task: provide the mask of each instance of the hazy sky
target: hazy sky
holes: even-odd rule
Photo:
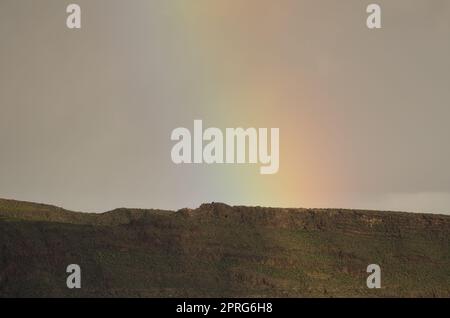
[[[376,1],[382,8],[382,30],[368,30],[365,24],[368,1],[308,0],[234,0],[131,0],[74,0],[82,9],[82,30],[66,29],[66,6],[72,2],[57,0],[0,0],[0,197],[50,203],[77,210],[102,211],[123,206],[173,209],[196,206],[203,202],[218,201],[234,204],[300,207],[341,207],[450,213],[450,2],[446,0],[412,0]],[[280,171],[274,175],[260,175],[258,165],[174,165],[170,157],[170,133],[176,126],[192,129],[193,119],[202,119],[206,127],[280,127]]]

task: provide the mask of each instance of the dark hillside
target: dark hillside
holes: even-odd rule
[[[52,206],[0,199],[0,297],[38,297],[121,296],[128,297],[185,296],[190,297],[253,296],[257,297],[270,296],[306,297],[313,296],[407,296],[450,297],[450,217],[441,215],[326,209],[287,209],[229,206],[222,204],[205,204],[194,210],[184,209],[177,211],[119,209],[101,214],[76,213]],[[366,287],[366,266],[372,263],[380,264],[382,271],[382,289],[372,291]],[[72,291],[66,287],[66,266],[73,263],[80,264],[82,271],[82,289]]]

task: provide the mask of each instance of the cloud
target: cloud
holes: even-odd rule
[[[433,213],[446,214],[450,214],[449,205],[450,207],[450,193],[440,192],[420,192],[418,193],[393,193],[384,195],[379,197],[376,202],[374,202],[370,205],[381,210],[389,210],[413,212]]]

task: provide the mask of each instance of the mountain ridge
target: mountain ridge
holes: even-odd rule
[[[221,203],[206,203],[195,209],[182,209],[174,211],[119,208],[99,214],[69,211],[55,206],[20,201],[0,199],[0,296],[7,297],[260,297],[412,297],[450,297],[450,216],[417,213],[332,209],[277,208],[232,206]],[[66,265],[79,264],[82,269],[82,289],[71,290],[66,287]],[[382,289],[373,290],[366,287],[367,266],[374,263],[382,267]]]
[[[431,216],[434,218],[450,218],[450,215],[437,213],[415,212],[384,210],[362,209],[336,208],[284,208],[260,206],[229,205],[225,203],[219,202],[202,203],[198,208],[183,208],[176,210],[138,208],[132,208],[122,207],[102,212],[84,212],[69,210],[55,205],[10,199],[0,198],[0,216],[5,216],[9,215],[26,219],[27,217],[44,215],[49,212],[67,214],[71,214],[92,217],[102,217],[108,215],[127,213],[127,214],[134,213],[138,214],[147,213],[194,213],[198,211],[216,209],[222,207],[227,208],[261,210],[267,211],[298,212],[326,213],[329,212],[358,213],[376,214],[383,213],[398,215],[412,215],[424,217]]]

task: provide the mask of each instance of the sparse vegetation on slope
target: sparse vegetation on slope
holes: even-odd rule
[[[184,209],[177,212],[154,210],[120,209],[101,214],[77,213],[46,205],[0,199],[0,296],[7,297],[83,297],[170,297],[174,296],[193,297],[260,297],[269,296],[274,297],[405,296],[450,297],[450,216],[406,213],[325,209],[284,209],[253,207],[232,207],[222,204],[205,204],[194,210]],[[382,289],[372,291],[366,287],[366,266],[373,262],[382,267]],[[66,287],[66,266],[73,263],[82,267],[82,289],[72,291]]]

